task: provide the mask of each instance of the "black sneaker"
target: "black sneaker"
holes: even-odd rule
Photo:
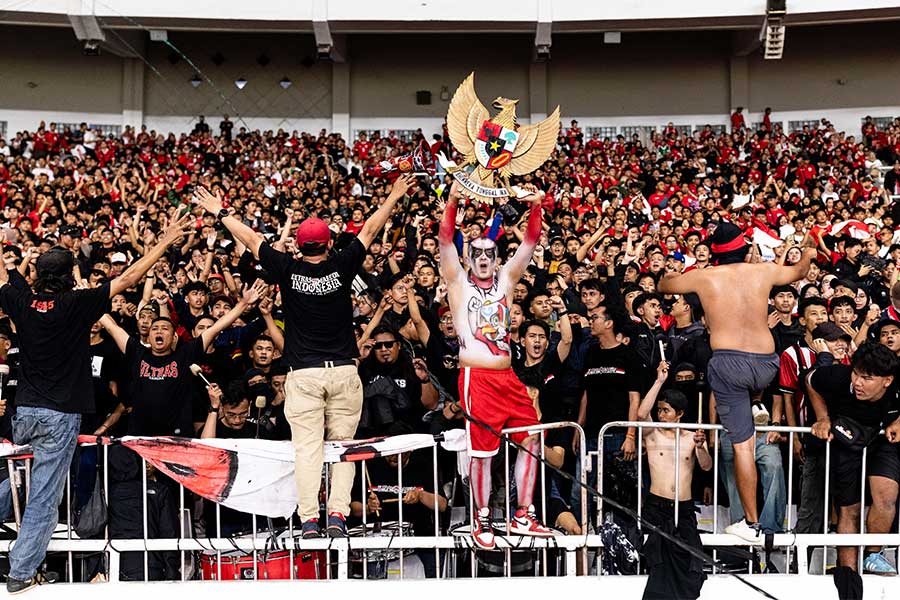
[[[57,572],[47,571],[37,573],[32,578],[23,581],[12,577],[8,577],[7,582],[7,591],[10,595],[23,593],[36,586],[56,583],[59,579]]]
[[[333,538],[342,538],[347,537],[347,531],[345,521],[345,517],[340,512],[331,512],[328,516],[328,523],[326,531],[328,537]]]

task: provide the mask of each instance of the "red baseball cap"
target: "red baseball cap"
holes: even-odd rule
[[[298,247],[307,243],[322,244],[326,244],[331,238],[331,233],[325,221],[311,216],[300,223],[296,233]]]

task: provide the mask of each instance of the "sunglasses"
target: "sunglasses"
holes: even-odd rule
[[[371,347],[376,350],[392,348],[397,343],[396,339],[395,341],[391,341],[377,342]]]
[[[472,258],[475,259],[479,258],[481,255],[485,255],[489,259],[494,259],[496,255],[495,248],[472,248]]]

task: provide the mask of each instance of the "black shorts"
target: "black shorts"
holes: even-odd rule
[[[830,490],[836,506],[850,506],[860,502],[861,484],[862,453],[848,450],[836,442],[831,446],[830,467]],[[890,444],[884,437],[880,437],[868,447],[866,455],[866,471],[867,477],[880,476],[896,481],[900,481],[900,457],[897,446]]]

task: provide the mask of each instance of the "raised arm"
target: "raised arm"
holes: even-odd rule
[[[783,266],[774,266],[774,275],[773,287],[779,285],[788,285],[805,277],[809,270],[811,261],[816,257],[817,253],[816,248],[806,248],[802,250],[801,259],[796,264],[785,267]]]
[[[271,297],[264,297],[260,303],[259,308],[266,326],[266,331],[272,339],[275,346],[280,352],[284,352],[285,340],[282,330],[278,327],[273,318],[272,311],[274,302]]]
[[[604,228],[598,227],[596,231],[592,234],[588,240],[579,247],[576,253],[576,259],[579,263],[583,262],[593,248],[597,243],[604,233]],[[631,242],[629,237],[628,242],[630,246]]]
[[[542,230],[542,210],[541,203],[544,198],[544,193],[533,187],[529,188],[531,192],[524,200],[530,201],[531,205],[528,223],[522,242],[516,252],[509,260],[505,266],[506,273],[513,285],[521,278],[531,260]]]
[[[637,420],[642,421],[649,421],[653,406],[655,405],[659,392],[668,376],[668,363],[665,361],[661,361],[657,368],[657,376],[653,384],[639,405],[637,413]],[[642,431],[645,435],[655,430],[650,428],[642,428]]]
[[[460,198],[458,182],[454,181],[450,188],[448,197],[439,231],[439,239],[441,270],[442,274],[447,281],[452,281],[458,279],[462,273],[462,269],[460,265],[458,252],[454,242],[458,204]]]
[[[119,326],[109,314],[104,314],[99,321],[101,325],[107,332],[116,344],[120,351],[124,354],[126,350],[127,343],[129,336],[127,332]]]
[[[218,334],[225,329],[232,325],[237,318],[251,305],[258,301],[265,288],[265,284],[262,280],[257,279],[250,288],[246,289],[239,300],[233,308],[202,333],[201,336],[204,349],[208,348]]]
[[[686,273],[677,273],[673,272],[667,273],[659,282],[657,287],[659,292],[665,294],[683,294],[697,291],[703,277],[702,271],[698,270],[693,270]]]
[[[560,363],[563,363],[568,358],[573,340],[573,334],[566,307],[562,299],[558,296],[553,296],[550,301],[553,308],[557,311],[557,315],[560,317],[558,323],[560,335],[560,341],[558,342],[556,350]]]
[[[157,244],[142,257],[119,276],[112,280],[110,287],[110,298],[138,284],[140,280],[149,270],[164,254],[169,247],[184,236],[188,229],[194,226],[189,219],[190,215],[186,214],[180,219],[171,223],[161,235]]]
[[[363,227],[357,236],[364,247],[368,248],[377,234],[384,226],[391,214],[398,200],[404,196],[409,189],[415,182],[415,177],[410,174],[403,174],[394,183],[387,199],[365,223]]]
[[[232,215],[227,215],[220,218],[222,223],[236,239],[246,246],[251,251],[255,258],[259,259],[259,249],[264,240],[262,235],[243,223],[240,219]],[[218,218],[223,209],[222,200],[202,187],[198,187],[195,196],[195,201],[205,210]]]

